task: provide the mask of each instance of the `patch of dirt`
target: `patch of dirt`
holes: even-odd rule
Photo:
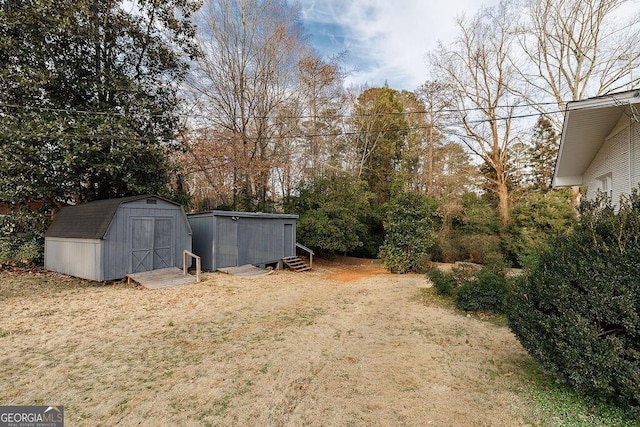
[[[0,274],[0,404],[64,405],[67,425],[265,425],[444,426],[471,425],[500,426],[526,425],[533,412],[519,392],[522,366],[531,361],[509,329],[441,308],[423,304],[418,296],[428,285],[424,275],[390,275],[375,262],[349,260],[332,262],[314,260],[314,270],[305,274],[280,270],[269,276],[249,279],[207,272],[202,283],[153,291],[118,283],[99,285],[55,275]]]
[[[355,269],[351,271],[343,271],[331,274],[328,277],[329,280],[334,280],[342,282],[349,282],[359,280],[368,277],[387,274],[390,274],[386,269],[382,268],[367,268],[363,269]]]
[[[369,277],[381,275],[386,275],[390,274],[386,269],[382,267],[380,262],[376,260],[370,260],[344,257],[336,261],[333,265],[335,271],[328,276],[328,279],[343,282],[350,282],[355,281]]]

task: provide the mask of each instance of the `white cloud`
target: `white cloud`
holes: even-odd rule
[[[414,90],[428,78],[426,54],[435,48],[438,40],[448,41],[452,39],[456,32],[454,21],[456,15],[465,12],[472,15],[485,3],[478,0],[430,1],[402,0],[354,0],[350,1],[338,0],[301,0],[305,24],[312,34],[314,43],[321,53],[330,54],[345,49],[349,51],[347,62],[355,69],[348,79],[346,83],[380,85],[387,81],[392,88]],[[333,37],[329,34],[318,34],[327,31],[333,33]]]

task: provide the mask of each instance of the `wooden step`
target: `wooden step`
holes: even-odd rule
[[[293,270],[297,272],[301,272],[311,270],[311,268],[305,263],[301,257],[295,256],[288,257],[282,258],[283,263],[287,266]]]
[[[128,284],[134,281],[146,288],[151,289],[159,289],[194,283],[198,280],[195,276],[189,275],[184,275],[183,271],[175,267],[153,270],[144,272],[132,273],[126,275]]]

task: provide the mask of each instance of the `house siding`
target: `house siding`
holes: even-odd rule
[[[632,121],[631,122],[631,128],[629,133],[631,137],[632,168],[631,172],[632,182],[632,188],[638,188],[638,184],[640,183],[640,123]]]
[[[627,194],[630,188],[630,184],[637,185],[638,176],[639,171],[633,171],[633,167],[630,175],[629,165],[630,164],[629,149],[629,128],[627,127],[619,132],[611,138],[605,141],[588,168],[585,172],[583,179],[584,184],[587,188],[586,195],[588,199],[594,199],[598,193],[599,185],[599,178],[607,174],[611,174],[612,199],[615,203],[622,194]],[[637,164],[638,160],[634,159],[640,154],[640,149],[637,139],[631,148],[631,162]],[[630,176],[632,180],[637,180],[630,183]]]

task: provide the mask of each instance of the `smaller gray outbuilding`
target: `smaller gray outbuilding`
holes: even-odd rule
[[[121,279],[127,274],[172,267],[182,268],[183,250],[192,251],[192,232],[183,208],[179,204],[154,195],[143,195],[114,199],[102,200],[61,208],[45,234],[45,269],[91,280],[101,281]]]
[[[225,211],[212,211],[207,213],[189,214],[188,219],[193,230],[193,252],[201,257],[203,269],[213,271],[221,268],[232,267],[250,264],[259,266],[278,263],[282,266],[282,258],[295,255],[296,243],[296,225],[297,215],[256,213]]]

